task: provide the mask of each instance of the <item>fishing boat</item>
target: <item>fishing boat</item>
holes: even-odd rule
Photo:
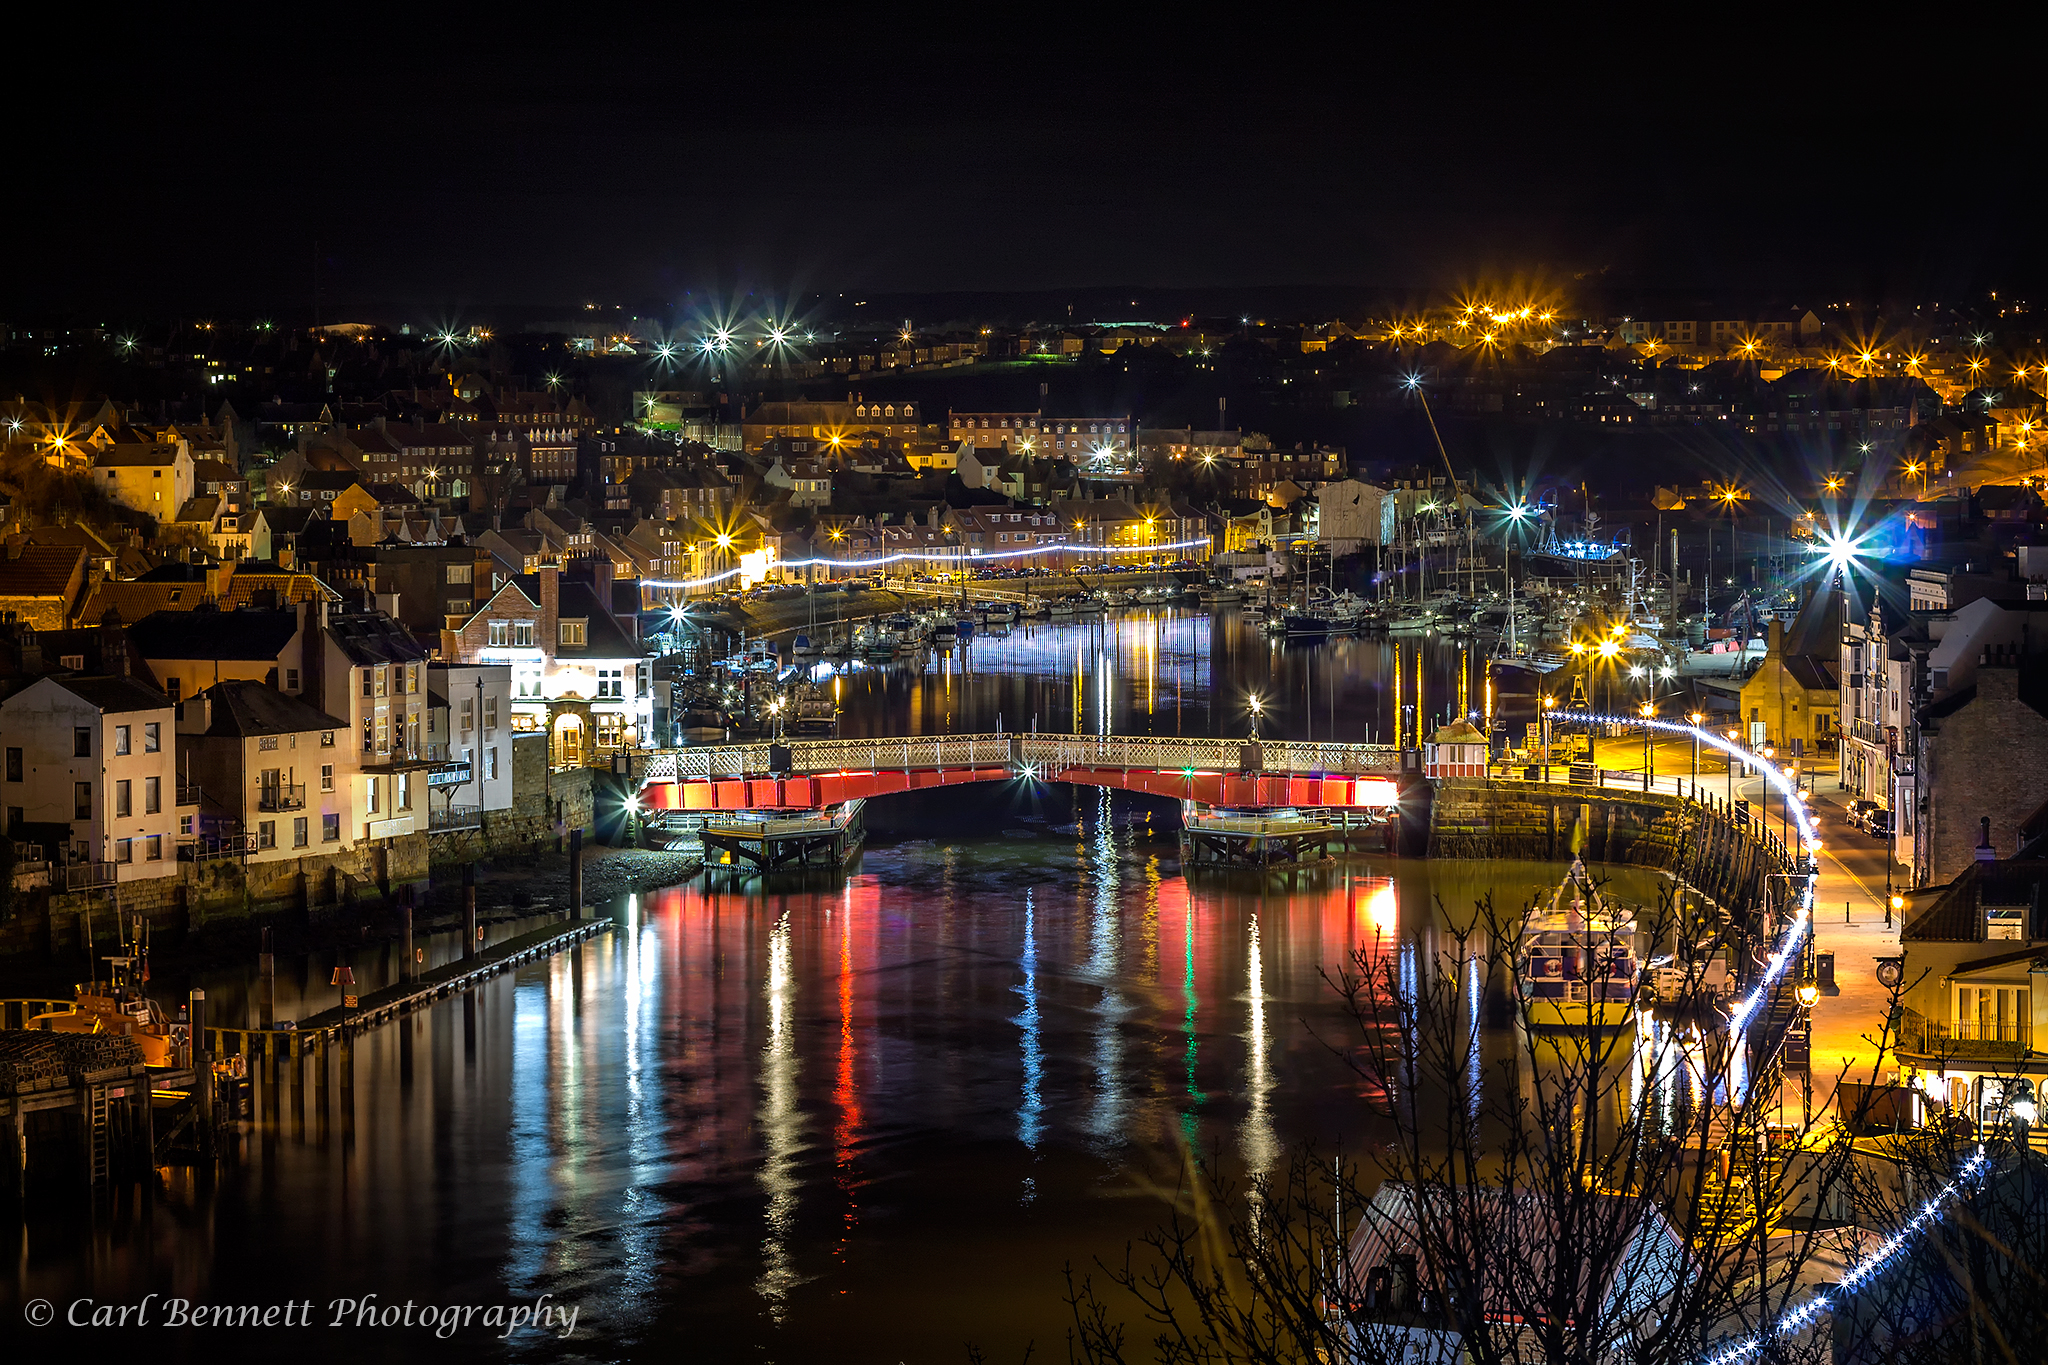
[[[1534,911],[1524,928],[1516,966],[1531,1028],[1615,1030],[1632,1022],[1641,976],[1634,911],[1611,904],[1593,884],[1582,862],[1575,861],[1547,907]]]
[[[142,988],[147,977],[146,955],[107,957],[111,980],[80,983],[70,1009],[33,1016],[27,1023],[28,1029],[62,1033],[102,1034],[129,1037],[138,1045],[146,1066],[165,1067],[173,1065],[184,1032]]]
[[[809,733],[828,732],[836,727],[838,709],[830,693],[826,688],[807,682],[796,688],[791,725],[795,731]]]

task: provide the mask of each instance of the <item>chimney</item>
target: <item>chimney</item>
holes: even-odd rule
[[[101,620],[101,669],[109,676],[126,677],[130,675],[130,661],[123,622],[117,609],[109,608]]]
[[[1781,656],[1783,638],[1783,622],[1774,616],[1769,619],[1767,627],[1767,656]]]
[[[540,632],[544,648],[551,652],[559,637],[558,623],[559,601],[559,570],[553,565],[543,565],[538,569],[540,604]]]
[[[1979,862],[1995,862],[1998,858],[1992,845],[1990,829],[1991,821],[1989,816],[1980,817],[1981,835],[1979,844],[1975,850],[1975,859]]]

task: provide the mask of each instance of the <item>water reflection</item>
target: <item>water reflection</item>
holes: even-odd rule
[[[1410,738],[1459,710],[1483,713],[1494,707],[1512,726],[1536,718],[1532,700],[1500,695],[1487,684],[1484,654],[1459,641],[1422,636],[1398,642],[1385,637],[1340,638],[1317,644],[1277,642],[1233,610],[1216,614],[1152,607],[1089,621],[1021,624],[1005,635],[978,635],[967,645],[888,666],[847,665],[833,683],[844,735],[923,734],[1007,728],[1085,733],[1218,735],[1242,733],[1246,698],[1256,692],[1268,703],[1261,730],[1276,737],[1390,743],[1399,716]]]
[[[769,936],[764,995],[767,1006],[767,1039],[762,1051],[762,1098],[757,1120],[764,1138],[765,1154],[759,1177],[760,1186],[768,1194],[761,1271],[756,1290],[768,1302],[772,1320],[779,1325],[786,1320],[787,1298],[798,1279],[789,1244],[795,1230],[800,1183],[796,1168],[801,1124],[796,1091],[797,1063],[791,1014],[795,984],[792,976],[789,910],[782,909]]]
[[[378,1295],[485,1302],[550,1293],[581,1306],[582,1355],[622,1359],[683,1337],[716,1356],[861,1362],[957,1358],[969,1338],[1000,1359],[1057,1338],[1065,1322],[1060,1266],[1113,1256],[1165,1217],[1186,1153],[1274,1171],[1296,1142],[1372,1141],[1375,1097],[1328,1047],[1358,1035],[1320,973],[1341,968],[1353,950],[1399,952],[1412,989],[1440,912],[1491,884],[1511,899],[1556,874],[1532,865],[1476,869],[1359,860],[1302,870],[1290,885],[1187,879],[1129,799],[1088,794],[1072,829],[1059,809],[1023,816],[962,809],[961,824],[1010,827],[1001,839],[930,830],[913,839],[877,835],[858,877],[787,892],[670,888],[616,908],[621,930],[336,1049],[300,1078],[311,1096],[281,1102],[217,1197],[174,1185],[153,1216],[82,1230],[61,1222],[3,1248],[19,1297]],[[378,1342],[380,1355],[445,1359],[428,1343]]]

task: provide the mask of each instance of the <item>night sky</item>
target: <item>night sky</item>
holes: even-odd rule
[[[1783,301],[1942,299],[1991,288],[2020,292],[2041,275],[2040,193],[2048,133],[1979,31],[1944,38],[1932,13],[1898,25],[1807,26],[1757,8],[1637,8],[1518,29],[1485,9],[1431,9],[1426,24],[1361,8],[1324,21],[1257,6],[1205,26],[1189,8],[1103,22],[1095,9],[1036,6],[999,28],[974,11],[806,20],[629,23],[594,12],[420,11],[316,29],[127,24],[92,47],[91,69],[18,51],[12,260],[0,306],[12,310],[259,310],[296,318],[310,308],[317,242],[326,314],[605,302],[672,308],[714,297],[1131,287],[1368,286],[1428,295],[1515,280],[1580,295],[1594,288],[1749,291]]]

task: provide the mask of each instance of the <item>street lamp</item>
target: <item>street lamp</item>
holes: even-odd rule
[[[1690,714],[1688,718],[1692,726],[1692,790],[1696,800],[1699,777],[1700,735],[1699,727],[1705,718],[1704,714],[1696,711]]]
[[[1260,697],[1255,693],[1248,698],[1247,706],[1250,718],[1250,738],[1257,740],[1257,728],[1263,709],[1263,704]]]
[[[1647,700],[1640,705],[1640,713],[1646,722],[1643,727],[1645,763],[1644,789],[1649,792],[1654,786],[1654,752],[1652,742],[1653,727],[1647,723],[1656,717],[1656,707],[1653,701]]]

